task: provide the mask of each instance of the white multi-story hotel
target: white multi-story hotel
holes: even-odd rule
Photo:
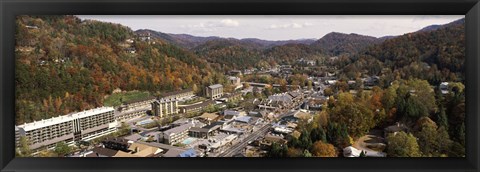
[[[56,143],[63,141],[69,144],[80,141],[88,141],[101,136],[115,132],[117,123],[114,117],[114,107],[101,107],[99,108],[91,109],[86,111],[73,113],[66,115],[29,123],[17,126],[20,136],[26,136],[30,143],[30,148],[33,150],[37,150],[40,148],[51,148],[55,147]]]
[[[162,99],[157,100],[152,103],[152,110],[155,116],[163,117],[165,115],[177,114],[178,112],[178,100],[174,98],[175,99],[166,99],[162,98]]]

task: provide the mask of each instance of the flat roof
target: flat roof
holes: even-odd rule
[[[193,126],[193,124],[191,123],[188,123],[181,125],[170,129],[163,132],[164,134],[169,135],[176,133],[177,133],[187,130]]]
[[[17,127],[26,131],[29,131],[41,128],[48,126],[54,125],[66,122],[71,121],[75,119],[83,118],[99,114],[104,113],[111,111],[113,112],[115,108],[111,107],[100,107],[98,108],[92,109],[80,112],[76,112],[61,116],[51,118],[42,120],[40,121],[35,121],[30,123],[26,123],[22,125],[17,126]]]
[[[209,120],[213,120],[219,117],[220,116],[214,113],[204,113],[200,116],[199,117],[199,118],[203,118]]]
[[[208,101],[205,101],[201,103],[187,106],[182,107],[180,108],[188,109],[192,109],[200,107],[207,106],[214,103],[214,102],[210,100],[206,100]]]
[[[213,85],[207,86],[212,89],[219,88],[223,87],[223,85],[219,84],[215,84]]]

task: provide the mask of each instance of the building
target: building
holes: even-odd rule
[[[203,113],[202,115],[198,117],[200,119],[206,122],[218,121],[216,120],[218,120],[220,116],[218,114],[214,113]]]
[[[65,142],[68,144],[73,144],[74,142],[87,141],[115,132],[117,123],[114,117],[114,111],[113,107],[101,107],[81,112],[73,113],[66,115],[25,124],[17,126],[19,130],[19,136],[25,136],[31,142],[30,149],[35,150],[42,148],[53,148],[59,142]]]
[[[223,96],[223,85],[219,84],[214,84],[216,85],[211,85],[207,87],[206,88],[206,93],[205,95],[209,98],[213,100],[220,98]]]
[[[127,120],[144,115],[146,115],[147,111],[151,108],[144,108],[140,109],[124,111],[115,111],[114,116],[115,116],[115,120],[119,121],[123,121]]]
[[[142,108],[150,106],[151,103],[156,100],[156,97],[152,96],[149,96],[144,98],[131,100],[123,102],[124,103],[120,106],[120,110],[122,111],[135,109]]]
[[[241,83],[240,78],[235,76],[231,76],[230,78],[229,76],[229,80],[230,84],[234,86],[235,90],[242,88],[243,86]]]
[[[242,97],[242,92],[236,92],[234,93],[228,93],[223,96],[224,101],[226,102],[240,100],[244,97]]]
[[[118,150],[105,147],[95,147],[92,151],[80,156],[81,157],[157,157],[164,151],[160,148],[141,143],[135,142],[130,142],[126,150]]]
[[[442,94],[448,94],[449,92],[448,88],[450,87],[448,87],[449,83],[447,82],[441,82],[440,86],[439,87],[440,89]]]
[[[393,125],[389,126],[384,129],[384,138],[387,138],[389,134],[391,134],[395,135],[399,132],[409,132],[409,128],[403,124],[397,122],[395,125]]]
[[[193,97],[194,95],[193,89],[191,88],[187,89],[185,89],[183,90],[170,92],[162,94],[160,97],[166,99],[173,99],[182,100]]]
[[[214,101],[209,100],[202,102],[202,103],[190,105],[189,106],[185,106],[179,107],[180,111],[180,113],[193,113],[202,111],[203,109],[210,105],[214,104]]]
[[[16,125],[15,127],[15,143],[16,147],[19,147],[20,143],[20,134],[19,129]]]
[[[159,142],[172,145],[178,143],[182,142],[184,140],[188,137],[188,130],[192,127],[194,126],[193,122],[191,123],[186,123],[181,125],[167,130],[159,133]]]
[[[213,133],[218,130],[222,128],[223,128],[224,123],[222,122],[214,122],[210,124],[205,126],[199,127],[196,126],[189,129],[188,134],[190,137],[201,138],[209,138],[209,137],[214,135]]]
[[[239,70],[231,70],[230,72],[229,70],[229,75],[236,76],[241,76],[242,74],[243,73]]]
[[[152,104],[152,111],[155,116],[158,116],[163,117],[167,115],[177,114],[178,112],[178,100],[176,99],[165,99],[161,98],[163,99],[156,100],[150,104]]]

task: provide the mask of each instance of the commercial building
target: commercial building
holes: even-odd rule
[[[184,124],[159,133],[159,142],[172,145],[178,143],[182,142],[184,140],[188,137],[188,130],[195,125],[192,123],[186,123]]]
[[[55,147],[56,143],[64,141],[69,144],[80,141],[88,141],[101,136],[115,132],[117,123],[114,118],[114,109],[111,107],[101,107],[99,108],[93,109],[81,112],[73,113],[66,115],[25,124],[17,126],[19,130],[19,136],[25,136],[30,142],[30,149],[37,150],[40,148],[51,148]]]
[[[193,97],[194,95],[193,89],[191,88],[187,89],[186,89],[178,91],[171,92],[165,93],[160,96],[160,98],[167,99],[174,99],[181,100]]]
[[[214,84],[216,85],[211,85],[207,87],[206,88],[206,93],[205,95],[209,98],[213,100],[220,98],[223,96],[223,85],[219,84]]]
[[[178,112],[178,100],[176,99],[167,99],[161,98],[163,99],[156,100],[153,102],[152,103],[152,111],[155,116],[158,116],[162,117],[168,115],[177,114]]]
[[[208,106],[215,103],[213,102],[215,101],[208,100],[201,103],[195,104],[192,105],[179,107],[180,111],[180,113],[190,113],[199,112],[201,111]]]
[[[120,106],[120,110],[122,111],[135,109],[147,107],[154,101],[156,100],[156,97],[152,96],[149,96],[144,98],[131,100],[123,102],[124,103]]]
[[[115,111],[114,116],[115,116],[115,120],[119,121],[123,121],[127,120],[144,115],[146,115],[147,111],[152,107],[148,108],[146,108],[136,109],[124,111]]]

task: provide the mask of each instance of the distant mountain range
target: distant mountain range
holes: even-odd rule
[[[185,34],[177,34],[165,33],[152,30],[144,29],[141,29],[134,32],[140,34],[150,34],[151,36],[166,42],[183,47],[188,49],[192,49],[198,46],[207,42],[207,41],[211,41],[216,40],[224,42],[226,41],[237,42],[237,44],[249,44],[257,46],[260,46],[260,48],[265,48],[282,45],[289,44],[310,44],[316,41],[315,39],[309,39],[287,40],[273,41],[269,40],[265,40],[254,38],[234,39],[236,38],[225,38],[214,36],[204,37]]]
[[[252,38],[239,39],[231,38],[224,38],[215,36],[205,37],[196,36],[185,34],[173,34],[143,29],[135,31],[136,34],[149,34],[158,40],[190,50],[197,55],[211,63],[221,66],[226,70],[230,69],[245,68],[256,65],[261,60],[280,63],[290,63],[300,58],[312,58],[322,56],[333,56],[346,55],[351,56],[363,51],[372,46],[379,45],[388,40],[395,39],[402,36],[386,36],[378,38],[354,33],[348,33],[331,32],[318,39],[309,39],[287,40],[275,41]],[[430,25],[416,32],[424,32],[433,31],[453,25],[464,23],[464,18],[445,25]]]

